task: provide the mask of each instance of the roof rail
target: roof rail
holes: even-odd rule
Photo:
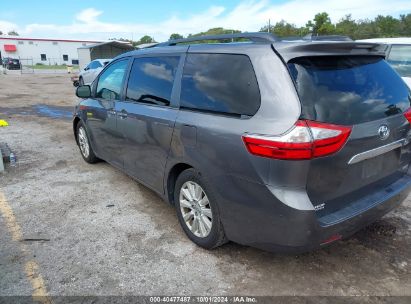
[[[241,33],[227,34],[215,35],[193,36],[188,38],[172,40],[165,42],[160,43],[156,45],[157,47],[170,46],[174,46],[178,44],[185,43],[201,41],[212,40],[218,40],[239,39],[244,38],[256,43],[271,43],[279,40],[277,37],[269,33],[263,32],[258,32],[254,33]]]
[[[305,36],[304,35],[303,40],[322,41],[353,41],[349,36],[339,35],[319,35],[309,34]]]
[[[337,35],[317,35],[309,34],[305,36],[297,36],[281,37],[281,41],[287,41],[291,42],[296,41],[353,41],[349,36]]]

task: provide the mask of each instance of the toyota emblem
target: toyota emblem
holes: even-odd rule
[[[389,137],[390,133],[390,130],[387,125],[381,125],[378,130],[378,134],[381,140],[385,140]]]

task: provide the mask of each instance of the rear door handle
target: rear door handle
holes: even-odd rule
[[[122,111],[117,113],[118,117],[121,119],[125,119],[129,116],[128,115],[127,111],[123,110]]]
[[[107,114],[110,116],[115,116],[117,112],[116,111],[111,109],[112,110],[107,110]]]

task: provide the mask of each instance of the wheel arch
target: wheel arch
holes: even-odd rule
[[[73,133],[77,144],[78,144],[77,133],[76,135],[78,123],[82,120],[77,116],[76,116],[73,121]]]
[[[181,162],[176,164],[169,170],[167,177],[166,188],[166,197],[168,202],[172,205],[174,205],[174,191],[176,181],[178,177],[182,172],[186,170],[194,167],[189,164]]]

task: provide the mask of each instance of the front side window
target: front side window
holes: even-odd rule
[[[206,111],[236,115],[246,115],[251,116],[256,113],[260,105],[260,94],[257,80],[250,59],[244,55],[222,54],[188,54],[184,68],[180,102],[182,108],[186,108],[194,110]]]
[[[171,95],[175,76],[179,61],[179,56],[163,56],[161,57],[152,57],[136,58],[133,63],[127,89],[126,100],[130,101],[167,106],[170,104]]]
[[[403,77],[411,77],[411,45],[393,45],[390,52],[388,57],[387,60],[396,71]]]
[[[122,60],[114,63],[107,68],[101,75],[98,80],[97,88],[96,93],[96,98],[101,98],[109,100],[119,100],[125,74],[127,69],[128,60]]]

